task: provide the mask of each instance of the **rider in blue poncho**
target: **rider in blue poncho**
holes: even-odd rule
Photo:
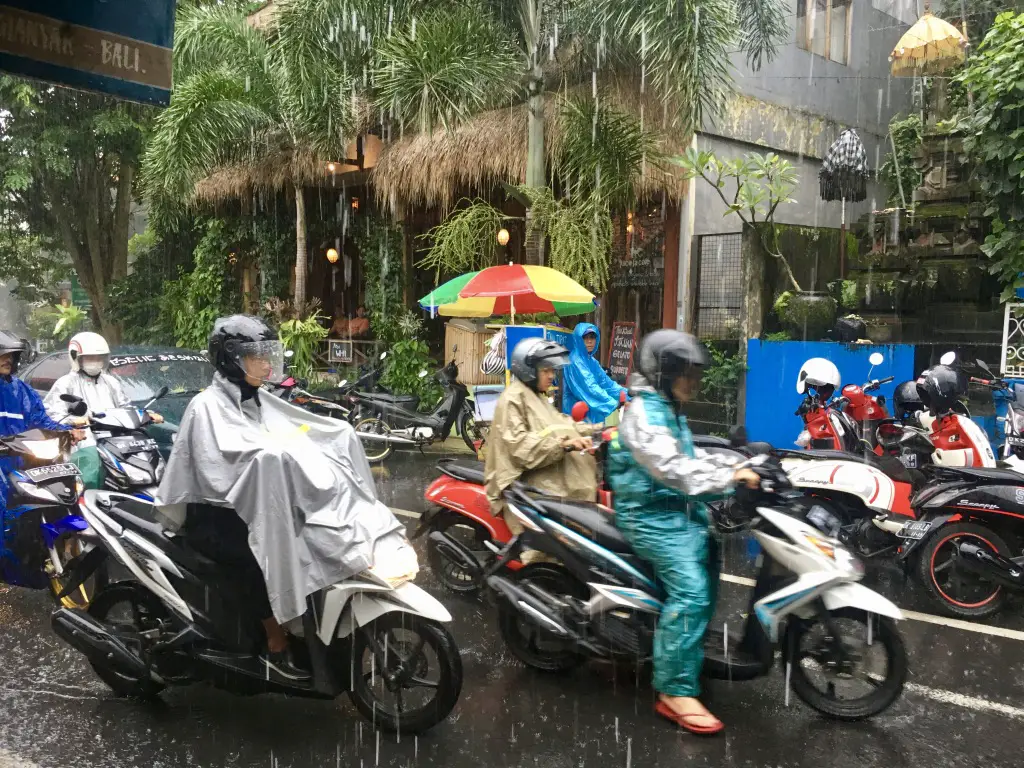
[[[563,412],[570,413],[575,402],[584,401],[589,407],[587,420],[594,423],[601,423],[619,407],[621,393],[627,391],[608,376],[600,364],[596,356],[600,347],[600,332],[594,324],[584,322],[576,325],[573,333],[570,362],[562,371],[564,381],[563,404]]]

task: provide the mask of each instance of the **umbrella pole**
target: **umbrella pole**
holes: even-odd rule
[[[846,236],[845,207],[845,198],[843,196],[841,206],[841,229],[840,252],[840,278],[845,280]]]
[[[510,307],[511,321],[511,325],[515,326],[515,312],[514,299],[514,295],[510,295]]]

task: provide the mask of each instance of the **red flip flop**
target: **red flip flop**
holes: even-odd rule
[[[701,713],[679,714],[659,699],[656,703],[655,710],[656,714],[673,722],[688,732],[698,735],[711,735],[719,733],[724,729],[724,725],[720,720],[713,725],[707,726],[701,726],[693,724],[687,721],[696,718],[707,718],[708,715]]]

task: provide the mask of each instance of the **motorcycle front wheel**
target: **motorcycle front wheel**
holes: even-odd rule
[[[66,534],[57,539],[47,565],[50,593],[54,600],[63,607],[84,609],[88,607],[93,595],[107,583],[106,567],[102,566],[88,579],[69,594],[63,597],[58,596],[63,592],[66,583],[67,565],[75,558],[83,554],[84,546],[81,538],[72,534]],[[53,562],[54,553],[65,576],[58,576],[57,562]]]
[[[475,455],[479,456],[479,448],[483,446],[487,438],[488,428],[476,420],[475,415],[472,411],[465,410],[459,415],[457,426],[458,430],[467,446]]]
[[[834,626],[838,628],[838,637],[834,640],[842,645],[842,653],[837,653],[831,630],[819,620],[795,620],[787,632],[786,647],[791,648],[789,682],[798,697],[818,712],[837,720],[854,721],[871,717],[888,709],[902,694],[908,671],[906,649],[895,623],[889,618],[847,608],[830,613]]]
[[[352,656],[345,659],[345,667],[353,665],[350,698],[356,709],[376,727],[399,733],[422,733],[448,717],[460,697],[463,679],[461,657],[454,639],[443,625],[414,614],[396,611],[385,614],[357,631],[353,639]]]
[[[367,440],[361,440],[368,461],[372,463],[382,462],[390,456],[394,449],[393,445],[389,442],[379,442]],[[359,420],[355,426],[356,431],[366,433],[380,435],[389,435],[392,431],[388,424],[378,417],[372,417]]]

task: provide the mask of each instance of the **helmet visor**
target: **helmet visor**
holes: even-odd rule
[[[544,368],[549,368],[557,370],[563,368],[569,364],[570,360],[568,355],[564,353],[553,353],[542,357],[538,357],[535,362],[535,366],[538,370]]]
[[[248,378],[263,382],[278,383],[284,380],[285,360],[285,354],[284,345],[278,340],[265,340],[254,342],[246,342],[239,345],[238,350],[239,364]]]

